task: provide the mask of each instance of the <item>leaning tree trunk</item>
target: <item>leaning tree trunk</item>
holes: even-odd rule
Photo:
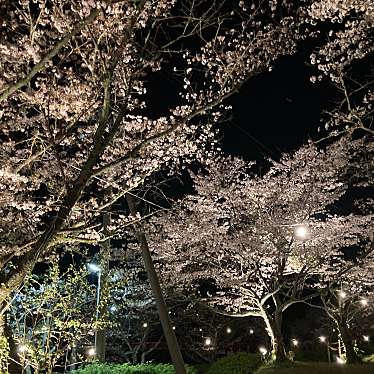
[[[283,362],[288,360],[285,349],[284,341],[282,331],[282,313],[276,310],[275,313],[274,318],[268,315],[267,311],[263,308],[263,317],[269,337],[270,337],[272,349],[272,353],[273,357],[276,362]]]
[[[342,323],[343,324],[339,324],[338,328],[340,333],[344,348],[346,356],[346,360],[347,364],[351,364],[360,363],[362,362],[360,358],[357,354],[354,348],[353,341],[349,328],[344,324]]]
[[[187,374],[182,354],[172,326],[166,304],[162,294],[162,292],[157,274],[155,270],[152,258],[149,249],[147,240],[141,225],[139,223],[136,227],[136,233],[141,249],[144,265],[150,282],[164,334],[172,361],[175,369],[175,374]],[[136,216],[137,212],[135,202],[132,196],[128,194],[127,199],[130,211],[133,216]]]

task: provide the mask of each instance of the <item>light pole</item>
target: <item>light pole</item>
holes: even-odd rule
[[[96,294],[96,322],[98,321],[99,315],[100,296],[101,278],[101,269],[98,265],[93,263],[89,263],[87,266],[90,271],[94,273],[97,273],[98,277],[97,289]],[[95,340],[94,344],[95,348],[95,354],[97,351],[97,326],[95,329]]]
[[[322,343],[326,343],[327,351],[327,356],[329,365],[331,363],[331,359],[329,343],[328,337],[327,339],[325,336],[320,336],[319,339]]]

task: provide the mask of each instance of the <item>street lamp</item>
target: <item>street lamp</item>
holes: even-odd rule
[[[205,340],[204,344],[207,346],[210,346],[212,342],[211,339],[212,338],[207,337]]]
[[[326,343],[327,351],[328,364],[329,363],[331,363],[331,359],[330,352],[329,343],[328,339],[324,336],[320,336],[319,339],[321,342],[322,343]]]
[[[307,226],[301,225],[297,225],[295,229],[295,234],[298,238],[303,239],[305,239],[307,235],[308,231],[306,227]]]
[[[87,268],[93,273],[97,273],[98,277],[97,289],[96,296],[96,322],[98,321],[99,315],[100,294],[101,280],[101,269],[98,265],[93,263],[89,263],[88,265],[87,263]],[[93,352],[92,356],[96,353],[97,349],[97,327],[95,330],[95,348],[91,353]]]

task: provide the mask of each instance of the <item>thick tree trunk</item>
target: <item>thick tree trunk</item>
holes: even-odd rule
[[[360,363],[362,362],[360,358],[357,354],[354,348],[353,341],[351,334],[348,327],[344,324],[340,324],[339,329],[345,352],[347,364],[351,364]]]
[[[158,312],[169,351],[175,370],[175,374],[187,374],[180,348],[174,332],[172,326],[165,301],[163,297],[161,288],[157,274],[154,267],[153,261],[151,256],[146,238],[141,225],[137,225],[136,231],[138,240],[141,248],[143,260],[155,299]],[[132,215],[135,216],[137,211],[134,199],[131,195],[127,195],[127,201]]]
[[[273,319],[264,309],[263,311],[263,317],[266,327],[266,329],[270,338],[271,342],[273,359],[277,362],[282,362],[288,360],[285,349],[283,336],[282,331],[282,316],[280,311],[276,311]]]
[[[277,311],[276,310],[275,315],[273,321],[273,328],[274,338],[273,349],[275,356],[275,361],[280,362],[282,362],[288,360],[286,354],[283,336],[282,331],[282,316],[281,312]]]

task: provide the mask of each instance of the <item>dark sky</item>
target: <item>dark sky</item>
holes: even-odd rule
[[[285,56],[277,60],[271,72],[265,72],[251,79],[244,85],[239,93],[229,99],[227,103],[233,106],[230,120],[219,126],[223,131],[222,147],[225,152],[229,154],[239,155],[247,159],[260,159],[266,157],[278,158],[282,152],[294,150],[310,138],[317,139],[316,129],[319,125],[323,111],[330,108],[337,98],[337,91],[331,84],[326,81],[314,84],[310,82],[310,77],[316,73],[316,69],[306,63],[312,50],[311,46],[300,45],[298,53],[292,56]],[[179,84],[171,79],[167,69],[153,76],[147,85],[147,113],[154,118],[168,114],[171,106],[178,104],[179,99],[177,93]]]
[[[281,152],[294,150],[310,138],[316,139],[318,128],[323,111],[329,108],[337,98],[337,93],[333,86],[326,82],[314,84],[310,82],[310,77],[316,71],[306,64],[307,58],[305,51],[302,51],[296,55],[283,57],[277,61],[272,71],[263,73],[249,80],[238,95],[230,99],[233,109],[233,117],[231,123],[224,127],[223,149],[230,154],[240,155],[249,159],[258,159],[263,156],[275,158],[279,157]]]

